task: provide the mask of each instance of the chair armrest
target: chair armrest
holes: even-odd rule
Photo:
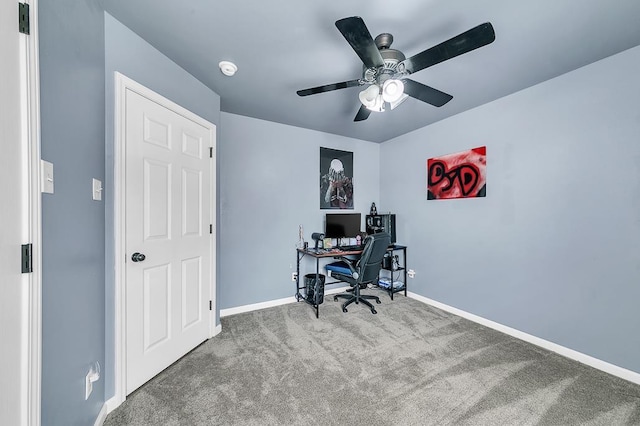
[[[351,273],[351,275],[354,279],[358,279],[359,274],[358,273],[355,268],[353,264],[353,260],[347,258],[343,256],[334,256],[334,259],[337,259],[342,261],[346,263],[346,264],[349,268]]]

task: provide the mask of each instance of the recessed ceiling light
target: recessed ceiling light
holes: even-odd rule
[[[220,69],[223,74],[227,76],[233,76],[239,68],[233,63],[228,61],[221,61],[219,64]]]

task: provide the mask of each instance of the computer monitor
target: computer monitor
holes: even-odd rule
[[[355,238],[361,231],[361,213],[336,213],[334,214],[326,214],[325,227],[325,238]]]

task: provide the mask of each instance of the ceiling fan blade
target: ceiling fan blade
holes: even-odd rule
[[[335,25],[360,58],[367,68],[376,68],[384,65],[384,61],[371,35],[362,18],[358,17],[348,17],[336,21]]]
[[[399,65],[404,64],[405,68],[408,72],[413,73],[441,62],[471,51],[491,43],[495,40],[495,33],[491,23],[484,23],[437,45],[402,61]]]
[[[357,79],[348,81],[336,83],[315,87],[307,89],[299,90],[296,93],[300,96],[306,96],[330,91],[352,87],[360,86],[360,80]]]
[[[359,110],[354,119],[354,122],[362,121],[367,119],[369,116],[371,112],[371,110],[370,110],[363,105],[361,105]]]
[[[453,96],[426,85],[423,84],[410,79],[404,79],[404,93],[412,97],[437,107],[441,107],[452,99]]]

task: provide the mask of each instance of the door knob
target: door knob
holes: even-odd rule
[[[133,254],[131,258],[133,262],[139,262],[144,261],[146,257],[144,254],[137,252]]]

